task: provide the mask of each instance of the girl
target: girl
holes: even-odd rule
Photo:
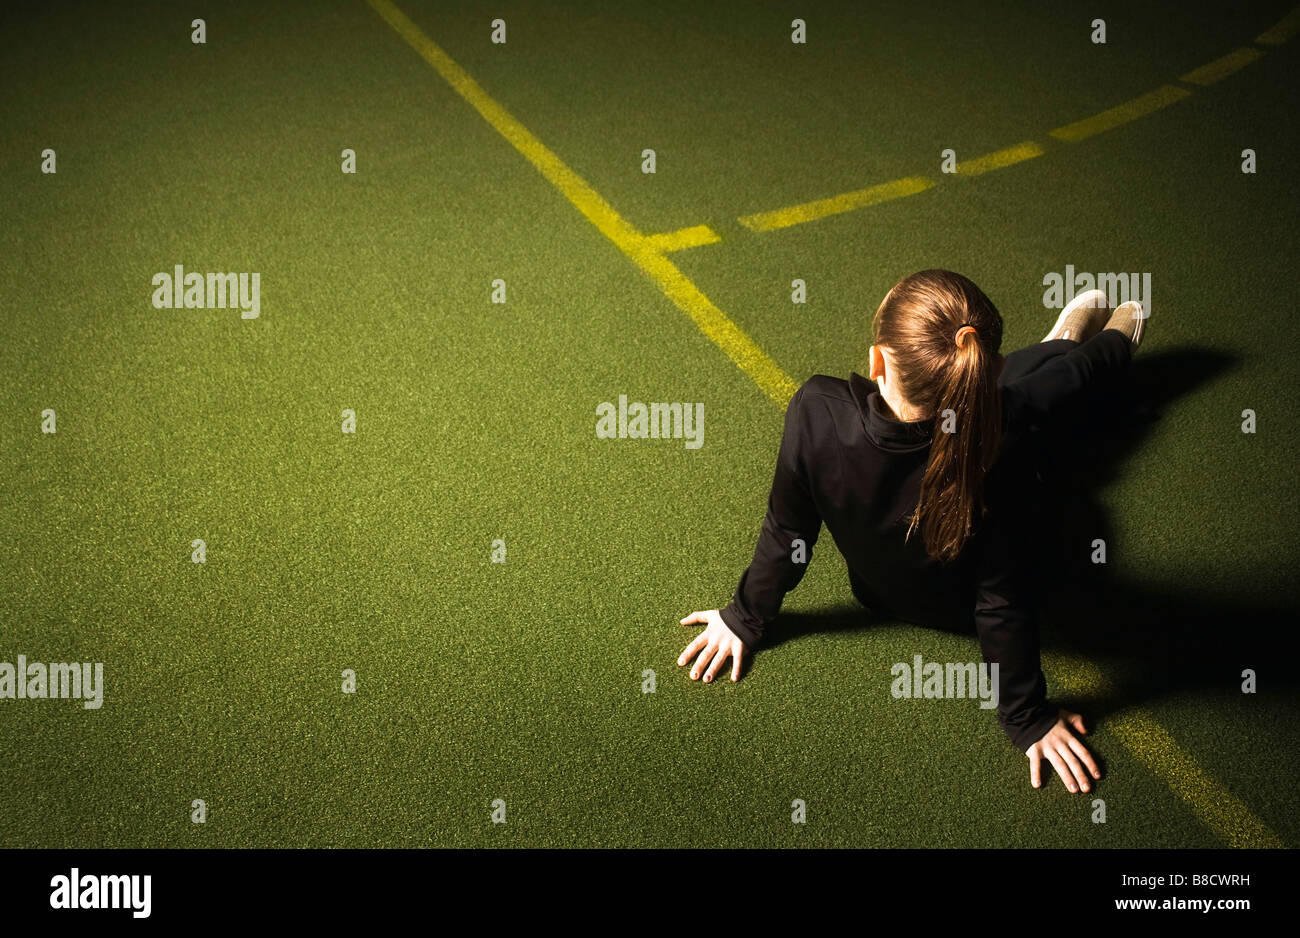
[[[1070,791],[1088,791],[1101,772],[1075,732],[1087,733],[1080,715],[1049,706],[1039,660],[1038,639],[1013,549],[1024,514],[1031,431],[1056,419],[1123,372],[1142,336],[1145,314],[1138,302],[1123,303],[1112,314],[1102,291],[1091,291],[1070,302],[1043,343],[1001,356],[1002,319],[992,302],[970,279],[950,271],[926,270],[903,279],[885,297],[876,314],[867,378],[852,373],[847,381],[818,374],[800,388],[788,406],[773,484],[754,556],[727,608],[692,613],[681,622],[706,626],[677,659],[680,666],[691,662],[691,678],[711,682],[729,658],[734,682],[739,679],[742,658],[756,649],[787,594],[801,580],[823,522],[847,562],[853,593],[871,611],[927,626],[961,629],[974,625],[986,663],[998,665],[998,719],[1009,737],[1029,758],[1031,785],[1041,787],[1041,759],[1047,759]]]

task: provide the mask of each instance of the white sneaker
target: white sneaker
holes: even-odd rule
[[[1098,333],[1104,326],[1111,312],[1105,291],[1093,289],[1075,297],[1063,310],[1054,327],[1042,341],[1069,339],[1081,343]]]
[[[1149,316],[1140,302],[1130,301],[1124,303],[1117,307],[1104,328],[1112,329],[1122,332],[1128,336],[1135,351],[1139,345],[1144,331],[1144,325]]]

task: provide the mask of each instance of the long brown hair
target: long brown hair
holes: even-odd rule
[[[956,558],[986,511],[983,479],[997,457],[1001,427],[1001,403],[997,380],[997,360],[1002,334],[1002,318],[993,303],[970,279],[950,271],[934,269],[918,272],[898,282],[883,300],[874,319],[875,343],[888,349],[893,363],[892,379],[905,399],[935,423],[932,441],[918,502],[906,536],[919,528],[927,554],[944,562]]]

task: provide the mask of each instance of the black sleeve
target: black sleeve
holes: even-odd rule
[[[1057,710],[1046,701],[1046,682],[1041,669],[1038,630],[1018,582],[1019,573],[1009,525],[991,518],[979,535],[980,548],[976,565],[976,593],[974,615],[977,632],[985,663],[998,665],[998,720],[1013,744],[1024,752],[1051,729],[1057,718]]]
[[[1012,382],[1005,388],[1004,403],[1008,410],[1008,423],[1012,426],[1040,423],[1114,386],[1117,379],[1127,371],[1132,355],[1131,343],[1126,335],[1116,330],[1104,329],[1095,336],[1066,353],[1052,359],[1022,378]]]
[[[732,601],[720,614],[724,622],[751,652],[760,642],[764,629],[777,615],[785,595],[800,582],[812,557],[812,549],[820,533],[821,518],[813,500],[801,454],[806,418],[803,402],[805,388],[799,388],[787,408],[783,434],[767,508],[751,563],[741,577]],[[802,563],[796,560],[796,540],[803,540]]]

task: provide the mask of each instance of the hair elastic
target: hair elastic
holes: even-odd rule
[[[978,336],[978,331],[972,326],[968,325],[964,325],[955,333],[954,340],[958,348],[964,348],[963,339],[966,334],[973,334]]]

